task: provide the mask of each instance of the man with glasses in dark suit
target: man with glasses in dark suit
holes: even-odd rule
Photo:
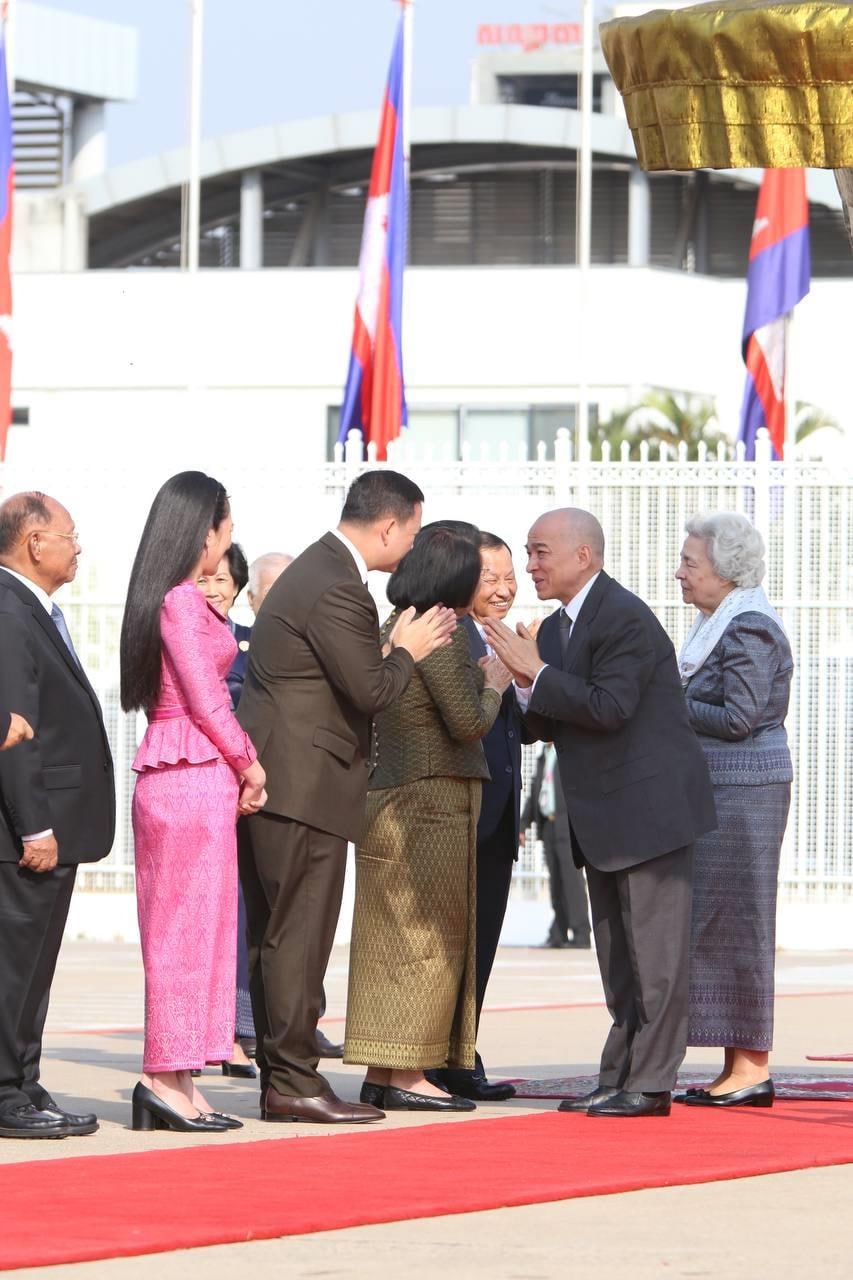
[[[0,1138],[55,1138],[93,1133],[98,1127],[96,1115],[65,1113],[39,1081],[41,1043],[53,975],[67,917],[77,864],[104,858],[112,846],[115,821],[115,797],[112,760],[98,700],[82,668],[61,608],[51,600],[56,590],[75,577],[80,546],[71,516],[58,502],[40,493],[19,493],[0,505],[0,704],[17,706],[29,729],[17,747],[0,755],[0,981],[4,994],[0,1010]]]

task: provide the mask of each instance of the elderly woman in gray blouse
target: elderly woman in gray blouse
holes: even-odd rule
[[[782,622],[760,585],[765,573],[763,538],[744,515],[724,512],[690,518],[677,574],[684,601],[699,611],[678,659],[690,718],[704,750],[714,788],[719,828],[698,841],[695,850],[688,1045],[724,1047],[724,1066],[711,1086],[675,1097],[693,1106],[772,1106],[774,1092],[768,1069],[773,1027],[775,928],[778,867],[790,800],[792,769],[785,728],[793,663]]]

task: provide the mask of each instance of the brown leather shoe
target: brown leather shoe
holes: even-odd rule
[[[384,1112],[378,1108],[367,1104],[346,1102],[337,1097],[331,1090],[314,1097],[283,1096],[270,1085],[262,1097],[261,1120],[275,1122],[309,1122],[327,1124],[361,1124],[385,1119]]]

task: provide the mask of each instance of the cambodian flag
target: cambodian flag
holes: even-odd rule
[[[742,341],[743,356],[747,367],[747,380],[742,408],[739,438],[746,443],[746,457],[754,459],[756,433],[760,427],[767,427],[776,459],[783,458],[785,433],[786,317],[810,290],[810,249],[805,174],[804,169],[767,169],[761,184],[751,242],[747,284],[747,302]]]
[[[379,132],[370,179],[359,264],[360,282],[356,305],[352,350],[343,401],[338,439],[344,443],[350,430],[360,430],[365,444],[375,441],[378,460],[385,460],[388,441],[396,438],[407,421],[402,364],[402,292],[407,249],[408,196],[403,120],[404,106],[405,19],[402,15],[393,50]]]

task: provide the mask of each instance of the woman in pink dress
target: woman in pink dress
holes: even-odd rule
[[[144,709],[150,722],[132,767],[138,774],[132,807],[138,911],[145,977],[145,1033],[143,1076],[133,1093],[133,1129],[165,1128],[218,1133],[241,1123],[212,1110],[189,1073],[230,1058],[234,1042],[237,903],[236,816],[257,811],[266,802],[265,777],[251,742],[233,716],[225,677],[237,649],[226,620],[204,598],[195,586],[199,574],[212,572],[231,542],[232,522],[224,486],[201,472],[184,472],[168,480],[154,499],[134,563],[121,634],[121,697],[124,710]]]

